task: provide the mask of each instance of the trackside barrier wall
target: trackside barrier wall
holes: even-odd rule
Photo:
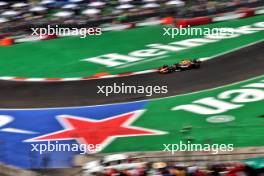
[[[170,17],[167,17],[161,18],[161,24],[168,25],[169,24],[173,24],[174,22],[174,18],[169,16]]]
[[[54,34],[55,35],[47,35],[43,37],[41,37],[41,40],[49,40],[58,38],[58,36]]]
[[[9,46],[14,44],[14,39],[10,38],[5,38],[1,40],[0,41],[0,46]]]
[[[212,18],[210,17],[206,17],[206,16],[204,17],[198,17],[190,19],[185,19],[177,20],[176,23],[176,27],[185,27],[183,28],[192,26],[203,25],[208,24],[213,22]]]
[[[247,18],[255,15],[256,10],[251,8],[244,8],[238,11],[240,12],[237,13],[242,13],[243,15],[239,18]]]

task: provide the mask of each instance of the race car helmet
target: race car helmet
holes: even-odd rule
[[[191,61],[189,60],[184,60],[180,62],[180,64],[185,65],[190,64]]]

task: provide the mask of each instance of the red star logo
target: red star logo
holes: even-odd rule
[[[99,145],[101,149],[102,149],[112,142],[115,138],[122,137],[126,137],[148,135],[157,135],[166,134],[166,132],[159,131],[155,130],[152,130],[140,127],[131,126],[131,124],[145,111],[141,110],[137,110],[139,111],[135,111],[119,115],[111,117],[101,120],[96,120],[68,115],[61,115],[56,117],[60,123],[64,128],[63,130],[36,137],[31,139],[26,140],[26,142],[52,141],[63,140],[70,140],[74,139],[80,144],[93,144],[94,146]]]

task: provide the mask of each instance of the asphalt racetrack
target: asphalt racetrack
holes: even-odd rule
[[[131,76],[119,78],[103,79],[84,81],[58,82],[23,82],[1,81],[0,84],[0,108],[36,108],[61,107],[82,106],[134,101],[146,99],[150,99],[160,97],[164,97],[208,89],[252,78],[264,74],[264,56],[262,51],[264,47],[264,42],[262,42],[257,44],[250,46],[202,63],[201,69],[174,73],[166,75],[155,73]],[[133,86],[146,86],[151,85],[168,86],[168,94],[158,94],[148,97],[143,94],[112,94],[107,97],[103,94],[97,94],[98,88],[97,86],[103,86],[112,85],[115,83],[119,85],[123,84]]]

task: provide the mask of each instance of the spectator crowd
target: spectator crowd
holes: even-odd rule
[[[212,13],[216,12],[220,9],[238,7],[247,4],[262,2],[262,0],[224,0],[220,1],[198,0],[40,0],[29,0],[31,1],[20,2],[0,1],[0,33],[10,32],[12,28],[24,26],[31,26],[45,24],[75,24],[79,25],[83,24],[87,24],[88,21],[92,21],[92,25],[97,21],[102,21],[101,23],[116,21],[124,21],[128,18],[135,16],[140,16],[153,17],[169,15],[181,17],[186,17],[196,15],[203,15],[203,13]]]
[[[117,169],[109,168],[102,171],[91,173],[87,175],[104,176],[251,176],[255,176],[264,174],[263,168],[257,170],[247,166],[245,164],[238,162],[234,162],[220,163],[205,165],[193,165],[189,166],[182,164],[176,164],[172,162],[171,163],[161,162],[154,163],[150,163],[139,165],[136,167],[129,169]]]

